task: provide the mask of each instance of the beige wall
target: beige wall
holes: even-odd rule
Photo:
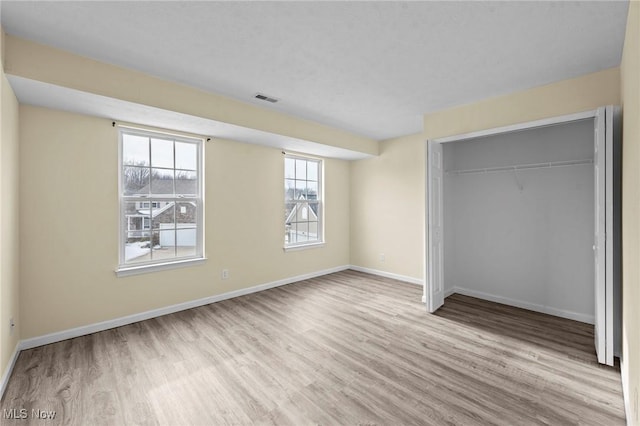
[[[618,106],[620,81],[619,67],[606,70],[503,96],[489,99],[475,103],[425,115],[424,120],[424,130],[426,138],[436,138],[503,126],[594,109],[600,106],[613,104]]]
[[[12,36],[6,36],[6,73],[13,75],[104,96],[237,125],[374,155],[378,154],[378,145],[376,141],[355,134],[235,100],[219,95],[195,89],[191,87],[162,80],[143,73],[107,64]]]
[[[621,91],[623,114],[623,281],[622,372],[629,411],[627,421],[629,425],[640,425],[640,414],[638,408],[640,402],[638,394],[640,383],[640,221],[640,51],[640,3],[630,2],[621,70]]]
[[[419,279],[423,278],[424,200],[424,137],[418,134],[381,142],[379,157],[353,162],[351,166],[351,264],[358,266],[373,269]],[[385,261],[380,260],[380,254],[384,254]]]
[[[28,106],[20,106],[20,177],[21,245],[20,250],[22,339],[29,338],[286,278],[349,264],[349,162],[328,159],[325,163],[326,247],[283,253],[283,160],[281,150],[217,139],[205,146],[206,252],[208,259],[204,265],[127,277],[117,278],[114,272],[118,257],[117,131],[108,120]],[[221,281],[222,268],[230,269],[230,279]]]
[[[353,195],[351,206],[351,262],[355,265],[415,278],[423,278],[424,270],[425,140],[518,123],[594,109],[602,105],[619,104],[620,82],[619,68],[614,68],[600,72],[439,112],[425,115],[424,122],[424,133],[381,142],[379,157],[357,161],[351,165],[351,191]],[[385,263],[379,260],[379,253],[385,253]]]
[[[18,102],[2,70],[0,76],[1,107],[0,116],[0,126],[1,130],[0,139],[0,375],[4,374],[20,336],[19,299],[19,275],[18,252],[19,248],[18,225],[19,220],[18,207],[18,110]],[[9,321],[10,317],[16,322],[16,329],[10,334]]]

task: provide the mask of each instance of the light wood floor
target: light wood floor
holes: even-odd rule
[[[281,425],[333,424],[518,425],[623,425],[624,415],[619,370],[598,365],[594,354],[592,326],[458,295],[450,296],[437,315],[427,315],[421,302],[421,287],[351,271],[346,271],[22,352],[0,405],[0,409],[55,410],[55,420],[2,420],[3,424],[171,425],[276,424]]]

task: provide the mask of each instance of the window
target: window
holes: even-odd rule
[[[121,215],[119,272],[159,269],[158,266],[194,260],[203,259],[203,219],[202,174],[203,140],[150,132],[122,127],[120,131],[120,207]]]
[[[322,244],[323,240],[322,176],[322,161],[315,159],[296,156],[285,155],[285,179],[284,183],[285,193],[285,234],[284,238],[285,248],[299,247]]]
[[[160,207],[160,202],[152,202],[154,203],[145,202],[141,202],[140,204],[140,208],[149,208],[151,203],[151,205],[151,206],[155,208]]]

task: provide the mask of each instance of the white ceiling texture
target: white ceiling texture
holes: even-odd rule
[[[3,0],[1,4],[2,26],[7,33],[99,60],[314,121],[379,140],[419,132],[426,113],[618,66],[622,55],[628,2],[478,2],[191,2],[187,1],[131,2],[16,2]],[[253,99],[257,91],[280,100],[275,104]]]

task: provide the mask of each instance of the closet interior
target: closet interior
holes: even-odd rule
[[[460,293],[594,324],[594,310],[594,119],[581,120],[442,144],[443,165],[444,294]]]

